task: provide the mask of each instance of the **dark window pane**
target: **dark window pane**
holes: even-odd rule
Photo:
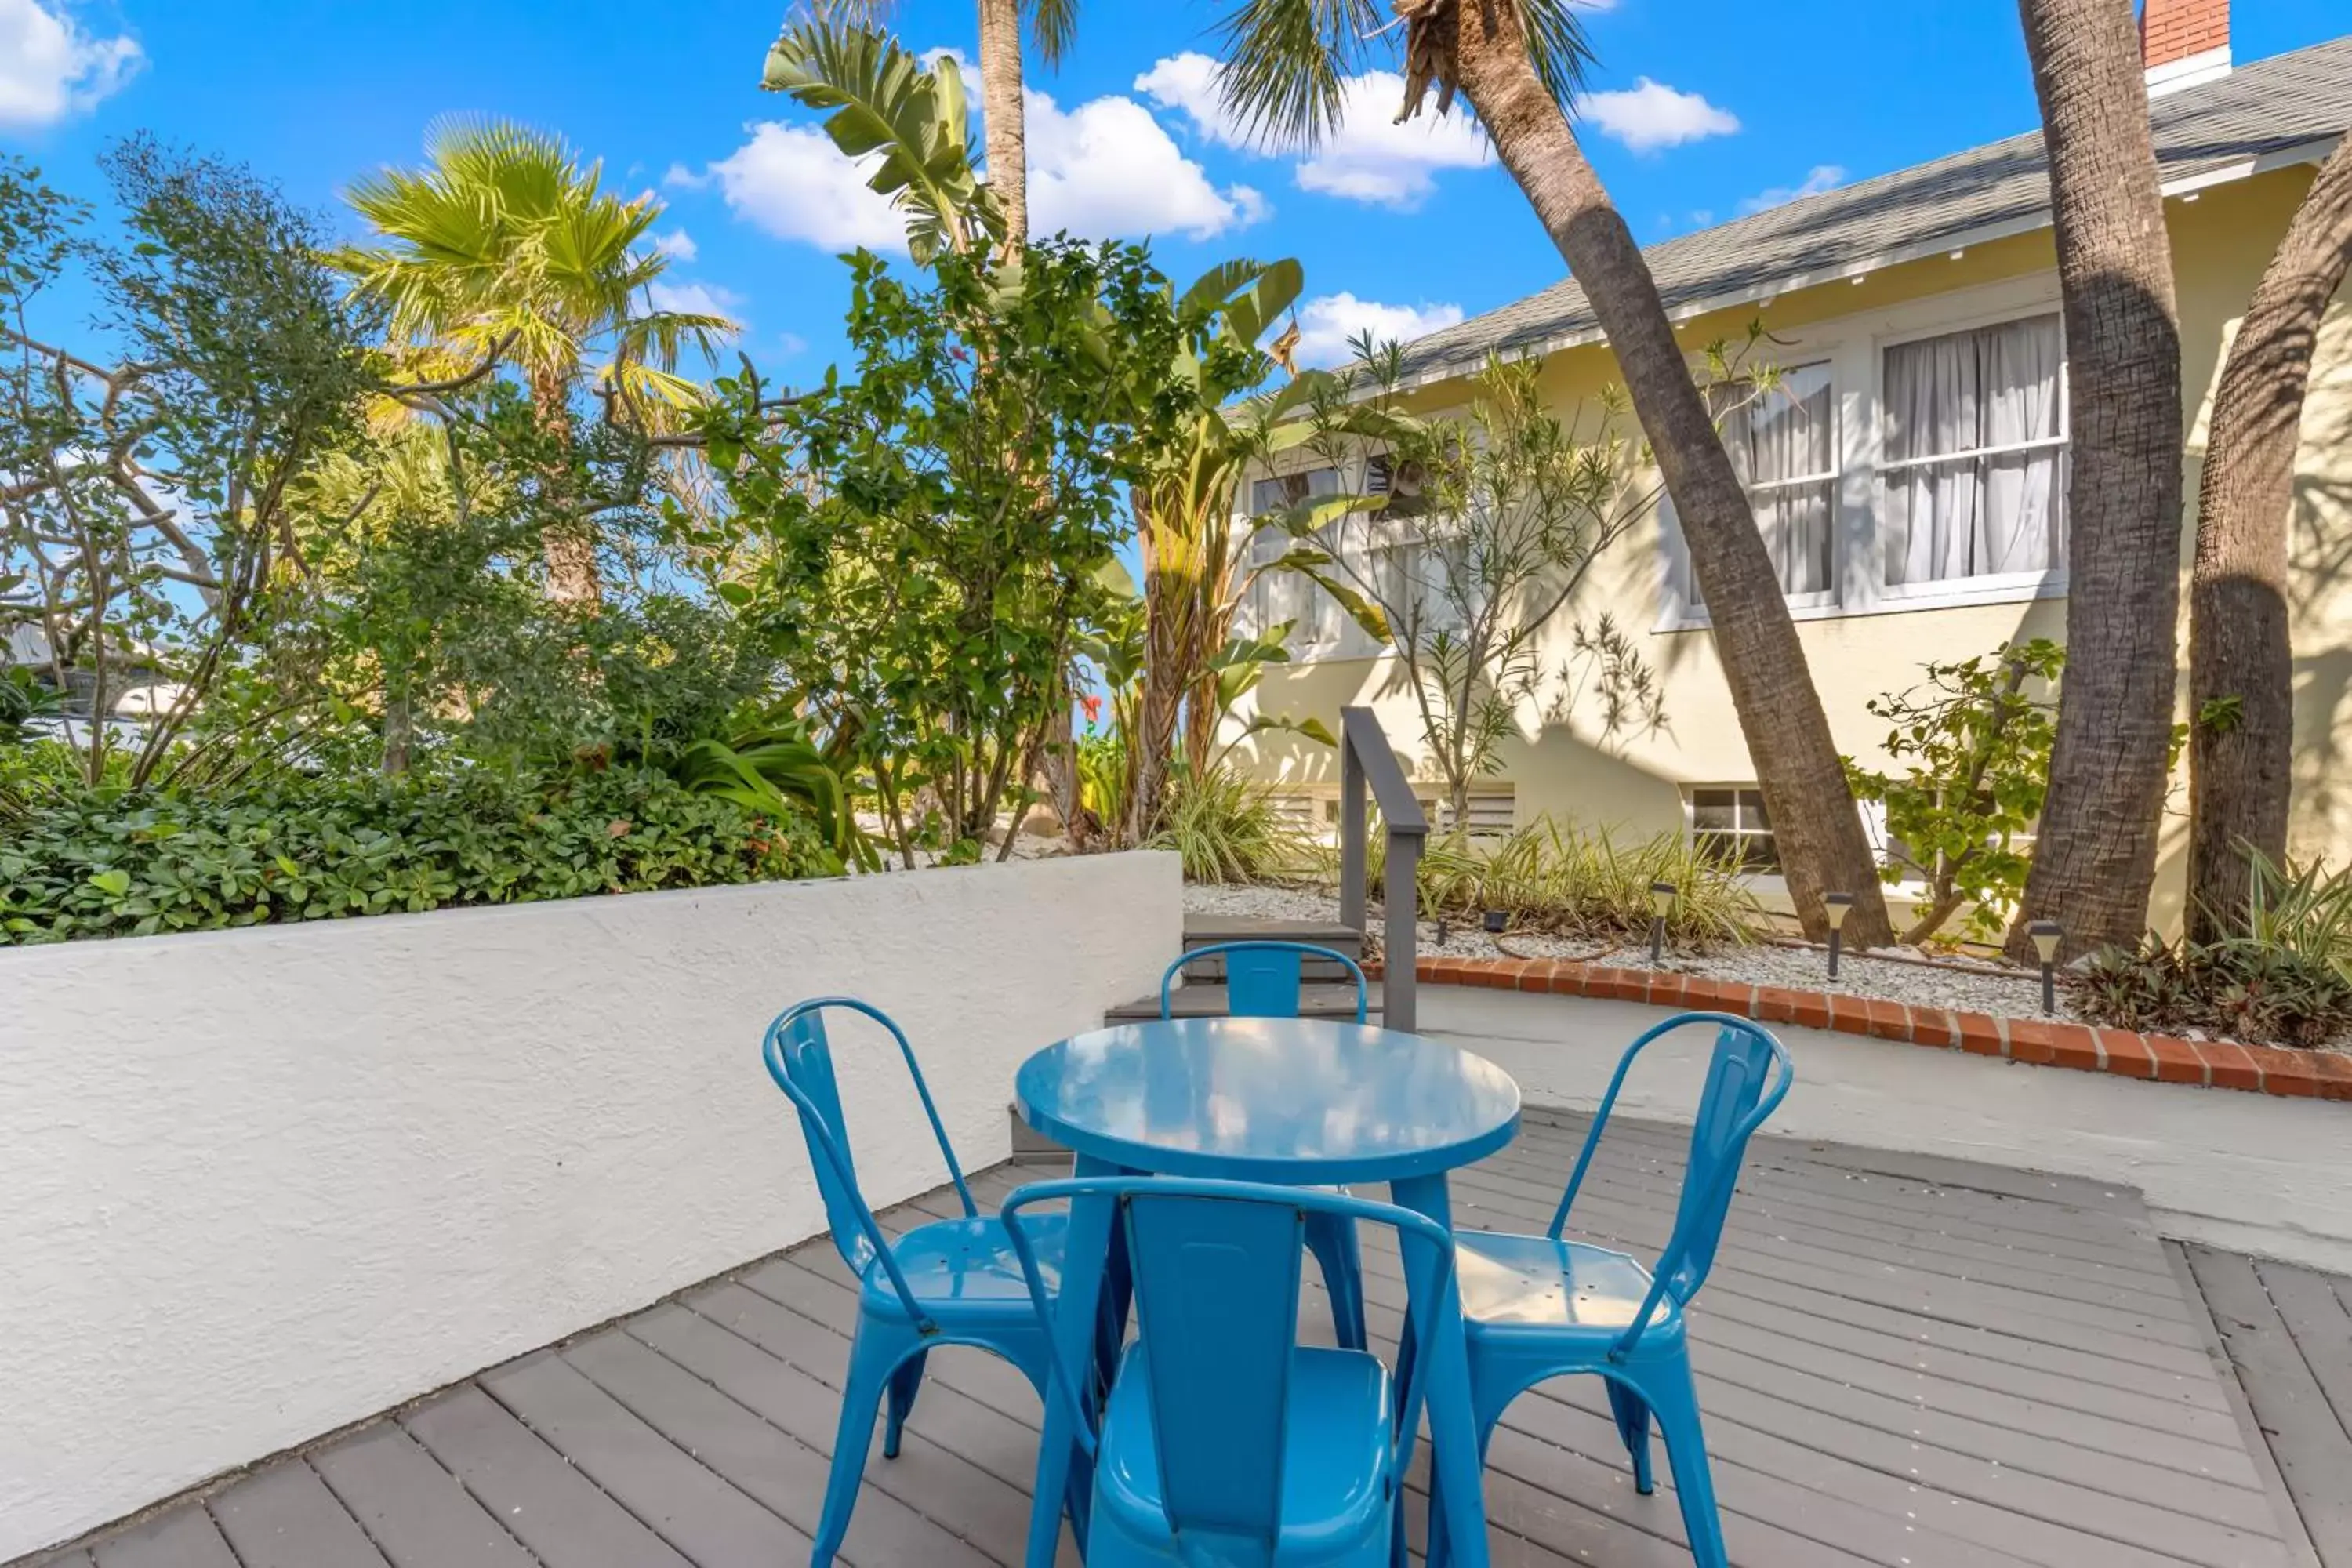
[[[1693,825],[1696,830],[1730,830],[1738,826],[1736,805],[1738,794],[1730,790],[1702,789],[1693,792]]]
[[[1741,826],[1749,828],[1769,829],[1770,826],[1760,790],[1742,790],[1739,794]]]
[[[1759,872],[1777,872],[1781,868],[1775,838],[1769,833],[1743,836],[1744,853],[1740,863],[1745,870]]]

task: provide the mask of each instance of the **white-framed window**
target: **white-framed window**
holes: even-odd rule
[[[1882,434],[1876,473],[1885,586],[1898,592],[1916,585],[2039,578],[2065,565],[2065,479],[2069,436],[2064,345],[2060,316],[2052,313],[1886,343],[1879,380]]]
[[[2055,596],[2065,593],[2068,388],[2056,278],[2047,274],[1910,301],[1885,310],[1777,331],[1767,348],[1779,373],[1769,386],[1712,392],[1728,452],[1748,493],[1794,616],[1806,619]],[[1702,627],[1708,622],[1672,505],[1662,504],[1662,631]]]
[[[1765,383],[1739,382],[1711,388],[1708,395],[1736,474],[1743,485],[1784,593],[1793,606],[1833,605],[1838,598],[1836,526],[1841,460],[1834,378],[1832,364],[1824,361],[1790,366]],[[1685,603],[1696,612],[1704,606],[1685,553],[1681,557]]]
[[[1448,588],[1460,566],[1460,552],[1423,543],[1430,530],[1406,527],[1375,510],[1349,514],[1318,531],[1318,543],[1335,558],[1330,574],[1360,593],[1365,581],[1378,585],[1377,597],[1391,606],[1418,602],[1424,633],[1454,627],[1461,618]],[[1293,626],[1287,647],[1300,662],[1373,658],[1390,650],[1387,643],[1368,632],[1320,585],[1299,573],[1260,571],[1254,582],[1242,616],[1242,629],[1256,634],[1286,621]],[[1252,479],[1247,495],[1253,517],[1318,497],[1343,493],[1342,475],[1327,465]],[[1266,568],[1294,548],[1294,540],[1279,529],[1263,528],[1251,536],[1251,566]],[[1377,454],[1366,458],[1359,494],[1389,495],[1394,483],[1390,459]]]
[[[1686,785],[1683,794],[1692,843],[1700,855],[1720,865],[1748,873],[1777,873],[1781,868],[1776,842],[1760,790],[1752,784]]]

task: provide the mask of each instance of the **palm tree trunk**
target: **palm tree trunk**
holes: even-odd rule
[[[1622,372],[1684,530],[1719,656],[1773,826],[1792,901],[1809,936],[1826,937],[1822,894],[1850,890],[1857,900],[1843,932],[1858,947],[1884,945],[1891,936],[1874,859],[1772,563],[1747,498],[1691,375],[1640,248],[1580,148],[1565,116],[1530,65],[1512,8],[1465,2],[1459,8],[1461,84],[1488,135],[1591,302]]]
[[[2292,660],[2285,595],[2294,458],[2316,332],[2328,303],[2352,266],[2352,138],[2345,140],[2324,165],[2291,223],[2239,326],[2219,384],[2202,472],[2191,594],[2189,752],[2191,820],[2189,929],[2200,941],[2241,929],[2249,892],[2246,846],[2278,862],[2285,856],[2293,744]],[[2210,707],[2234,701],[2234,710],[2206,722]]]
[[[1025,122],[1020,0],[979,0],[980,57],[988,183],[1006,219],[1005,252],[1009,255],[1020,249],[1027,235],[1025,177]]]
[[[2067,646],[2050,783],[2022,905],[2008,942],[2012,957],[2030,960],[2029,920],[2057,920],[2066,955],[2137,941],[2145,928],[2168,775],[2176,690],[2183,451],[2179,318],[2133,9],[2125,0],[2020,0],[2049,159],[2071,386]]]
[[[593,527],[571,510],[570,438],[572,427],[568,383],[555,376],[533,376],[531,391],[539,427],[562,449],[543,476],[551,515],[541,531],[541,543],[547,567],[546,596],[551,601],[593,609],[602,600]]]

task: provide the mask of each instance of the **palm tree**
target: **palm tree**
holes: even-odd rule
[[[617,416],[642,425],[697,395],[674,371],[688,346],[708,353],[734,325],[721,316],[651,309],[648,292],[667,264],[645,237],[664,209],[651,195],[626,199],[602,191],[600,165],[585,165],[561,138],[503,121],[438,121],[428,133],[426,168],[388,169],[355,184],[348,198],[383,237],[381,246],[351,247],[337,258],[362,289],[390,305],[394,333],[410,342],[451,347],[484,362],[511,363],[526,379],[541,428],[566,445],[574,423],[574,401],[591,356],[604,356],[593,373],[593,388]],[[564,472],[549,474],[557,518],[543,531],[550,598],[592,605],[599,596],[593,528],[585,519],[562,515],[569,460],[558,460]]]
[[[1717,648],[1779,842],[1791,898],[1809,932],[1826,934],[1821,894],[1852,890],[1857,901],[1845,927],[1846,940],[1872,946],[1891,940],[1875,862],[1769,552],[1633,236],[1581,152],[1566,110],[1590,53],[1569,0],[1396,0],[1397,20],[1403,22],[1406,98],[1400,118],[1416,113],[1433,85],[1444,114],[1458,90],[1470,106],[1591,301],[1618,362],[1682,524]],[[1276,140],[1308,145],[1335,126],[1347,74],[1391,25],[1375,0],[1232,0],[1222,23],[1223,97],[1247,126]]]
[[[2200,482],[2196,552],[2191,584],[2189,931],[2204,941],[2241,929],[2248,903],[2250,847],[2277,865],[2285,857],[2293,745],[2293,671],[2285,593],[2294,458],[2316,333],[2328,304],[2352,267],[2352,138],[2336,147],[2306,194],[2239,326],[2219,383]]]
[[[2125,0],[2021,0],[2021,9],[2047,145],[2068,361],[2073,441],[2068,491],[2067,661],[2043,813],[2011,952],[2030,959],[2029,920],[2057,920],[2069,954],[2135,942],[2144,931],[2173,742],[2184,439],[2178,315],[2165,218],[2133,10]]]

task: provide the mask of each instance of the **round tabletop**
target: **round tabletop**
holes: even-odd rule
[[[1508,1143],[1519,1123],[1520,1094],[1514,1080],[1492,1062],[1449,1044],[1365,1025],[1302,1019],[1194,1017],[1121,1025],[1073,1037],[1033,1055],[1018,1071],[1015,1098],[1024,1121],[1067,1148],[1122,1167],[1156,1174],[1307,1184],[1387,1182],[1437,1173],[1480,1160]]]

